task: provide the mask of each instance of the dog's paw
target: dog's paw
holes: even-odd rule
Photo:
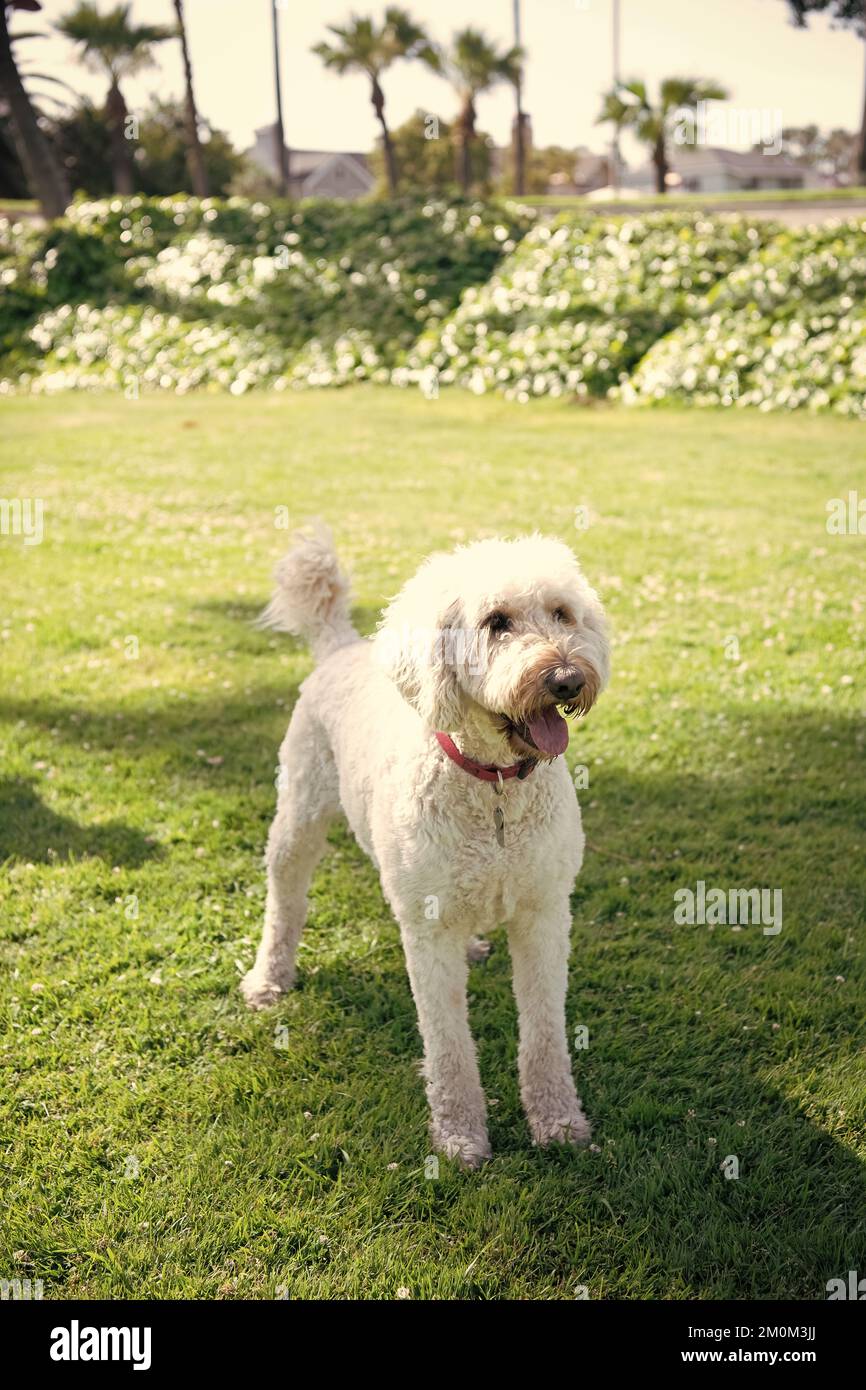
[[[468,943],[466,952],[467,960],[471,963],[475,963],[483,961],[487,959],[491,950],[491,943],[483,938],[476,937],[472,937]]]
[[[544,1147],[554,1143],[567,1144],[577,1147],[588,1145],[592,1133],[590,1123],[579,1106],[565,1113],[541,1115],[531,1113],[527,1116],[535,1146]]]
[[[254,1010],[260,1010],[270,1007],[278,1001],[282,995],[292,988],[293,979],[261,975],[253,968],[242,979],[240,988],[248,1007]]]
[[[439,1133],[434,1135],[435,1148],[449,1159],[455,1160],[463,1169],[474,1170],[491,1158],[492,1151],[486,1133],[481,1132],[473,1134],[465,1135]]]

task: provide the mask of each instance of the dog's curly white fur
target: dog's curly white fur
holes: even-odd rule
[[[267,1007],[294,983],[296,953],[307,910],[306,894],[332,818],[342,809],[356,838],[378,868],[385,895],[399,924],[424,1047],[424,1070],[435,1147],[471,1167],[489,1157],[485,1102],[467,1015],[467,955],[476,936],[506,923],[519,1016],[519,1072],[522,1097],[534,1142],[586,1142],[590,1131],[574,1086],[564,1020],[570,924],[569,894],[583,857],[584,840],[575,788],[560,752],[564,744],[558,705],[584,713],[609,678],[609,646],[601,604],[566,545],[537,535],[512,541],[486,540],[427,560],[388,607],[375,638],[363,641],[350,624],[348,587],[326,530],[320,527],[299,538],[277,570],[277,589],[263,620],[310,639],[318,666],[304,683],[281,750],[278,807],[267,848],[268,888],[264,930],[256,961],[241,985],[250,1007]],[[505,783],[505,845],[494,834],[495,787],[470,775],[446,756],[433,734],[446,730],[464,756],[495,768],[534,758],[533,775]]]

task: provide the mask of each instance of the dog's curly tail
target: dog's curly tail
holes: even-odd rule
[[[350,621],[350,588],[348,579],[341,569],[336,555],[330,530],[318,520],[309,530],[295,532],[292,545],[275,570],[276,587],[269,603],[258,621],[259,626],[300,635],[309,641],[316,661],[321,661],[338,648],[358,640],[359,635]]]

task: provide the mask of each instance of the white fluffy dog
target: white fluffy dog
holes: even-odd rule
[[[265,1008],[292,986],[311,875],[324,849],[328,825],[342,808],[358,841],[379,870],[383,890],[400,927],[424,1048],[424,1070],[435,1147],[469,1167],[489,1157],[485,1103],[467,1013],[467,956],[475,935],[507,923],[519,1020],[519,1073],[522,1099],[535,1143],[587,1141],[590,1131],[573,1083],[564,1012],[571,917],[568,897],[582,860],[584,839],[576,793],[563,758],[569,731],[562,714],[588,711],[609,676],[609,649],[602,606],[566,545],[537,535],[512,541],[486,540],[427,560],[386,610],[376,637],[363,641],[350,623],[348,589],[327,531],[301,535],[277,569],[277,590],[263,618],[267,624],[308,638],[318,666],[304,683],[280,752],[279,804],[267,848],[268,888],[263,940],[241,988],[250,1007]]]

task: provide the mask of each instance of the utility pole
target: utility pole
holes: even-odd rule
[[[526,161],[525,138],[525,118],[522,107],[522,72],[515,83],[516,109],[514,147],[515,163],[514,194],[521,197],[525,192],[525,165]],[[519,47],[521,43],[520,0],[513,0],[514,44]]]
[[[621,81],[620,64],[620,0],[613,0],[613,22],[612,37],[613,59],[613,82],[614,90],[618,90]],[[619,128],[614,124],[611,148],[611,182],[615,197],[619,196],[620,186],[620,167]]]
[[[272,12],[273,45],[276,103],[277,118],[275,127],[276,159],[281,193],[287,197],[289,190],[289,158],[285,142],[281,88],[278,8],[285,8],[285,0],[271,0]]]

